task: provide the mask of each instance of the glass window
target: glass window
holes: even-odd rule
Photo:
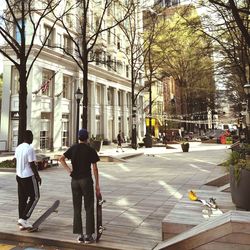
[[[62,117],[62,129],[61,133],[62,143],[62,147],[68,147],[69,145],[69,118],[68,114],[64,114]]]
[[[50,147],[50,143],[49,139],[50,129],[51,114],[49,113],[42,112],[41,114],[41,118],[40,135],[40,149],[49,149]]]
[[[44,28],[44,40],[48,39],[47,40],[45,44],[48,46],[52,46],[53,44],[53,35],[54,31],[51,29],[53,28],[47,25],[45,25]]]
[[[72,42],[68,36],[66,35],[64,35],[64,48],[66,52],[71,53],[72,51]]]

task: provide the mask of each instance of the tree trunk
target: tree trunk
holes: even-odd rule
[[[82,128],[87,129],[88,119],[88,64],[87,57],[86,59],[83,66],[84,70],[83,71],[83,101],[82,118]]]
[[[19,93],[19,116],[18,135],[18,145],[23,142],[24,138],[24,133],[26,129],[27,123],[27,84],[26,73],[26,69],[25,65],[21,65],[20,69],[19,70],[19,82],[20,86]]]

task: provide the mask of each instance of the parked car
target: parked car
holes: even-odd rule
[[[225,134],[225,130],[219,129],[215,129],[210,131],[209,132],[202,136],[200,136],[201,141],[209,140],[214,139],[218,142],[219,141],[221,136]]]

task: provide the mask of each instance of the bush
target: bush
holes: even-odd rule
[[[0,163],[0,168],[15,168],[16,167],[14,161],[12,160],[6,160],[1,162]]]

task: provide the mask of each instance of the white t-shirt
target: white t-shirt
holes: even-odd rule
[[[24,178],[29,177],[34,175],[30,165],[30,162],[36,161],[36,157],[35,152],[32,146],[25,142],[24,142],[17,147],[15,151],[16,165],[16,173],[20,178]]]

